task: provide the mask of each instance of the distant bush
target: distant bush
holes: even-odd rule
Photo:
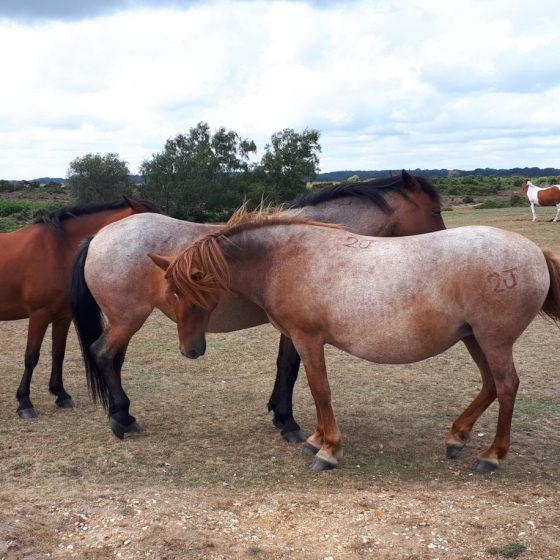
[[[475,199],[470,195],[466,195],[463,199],[463,203],[467,204],[476,202],[475,201]]]
[[[513,195],[509,200],[488,200],[476,206],[475,209],[491,209],[511,207],[515,207],[524,206],[525,202],[523,198],[517,195]]]
[[[5,232],[14,230],[24,226],[32,222],[36,217],[51,213],[63,207],[69,205],[64,201],[36,201],[13,199],[0,199],[0,231]]]
[[[0,217],[6,217],[11,216],[17,219],[30,219],[32,215],[32,205],[30,202],[19,200],[0,200]]]

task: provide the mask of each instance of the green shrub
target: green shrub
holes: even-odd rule
[[[3,217],[13,216],[14,217],[18,216],[17,219],[21,219],[25,220],[30,218],[32,214],[32,207],[31,203],[25,201],[15,200],[0,200],[0,216]]]

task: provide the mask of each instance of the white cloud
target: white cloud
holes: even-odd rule
[[[0,19],[0,71],[4,84],[0,91],[0,179],[64,174],[71,159],[89,152],[118,152],[135,172],[142,161],[163,148],[165,140],[205,119],[212,127],[225,126],[256,140],[261,150],[273,132],[285,128],[318,128],[322,133],[322,170],[370,168],[560,166],[557,156],[560,133],[560,78],[555,68],[560,57],[560,36],[550,15],[555,9],[553,2],[475,1],[460,5],[439,0],[375,2],[362,1],[324,5],[295,1],[262,1],[194,3],[185,8],[135,8],[83,20],[22,23]]]

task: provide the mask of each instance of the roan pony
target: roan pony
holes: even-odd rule
[[[535,205],[542,206],[556,206],[556,214],[552,222],[556,222],[560,216],[560,185],[552,185],[548,187],[539,187],[533,184],[531,181],[527,180],[522,183],[521,187],[525,194],[527,200],[530,204],[532,215],[532,221],[535,222],[536,218]]]
[[[30,387],[33,371],[37,364],[43,339],[48,326],[52,322],[52,366],[49,387],[50,392],[56,396],[56,404],[63,408],[74,408],[74,402],[63,386],[62,371],[67,336],[72,317],[68,300],[70,270],[75,253],[82,238],[93,234],[106,225],[136,213],[151,212],[157,210],[151,204],[130,198],[110,203],[96,203],[66,208],[36,219],[35,223],[9,233],[0,233],[0,321],[29,318],[28,332],[24,363],[24,372],[16,396],[19,403],[17,411],[21,418],[35,418],[37,414],[30,399]]]
[[[193,359],[205,353],[205,335],[211,314],[228,290],[260,307],[277,329],[292,340],[304,364],[317,411],[317,427],[304,446],[305,454],[316,455],[309,468],[320,471],[335,467],[342,456],[341,435],[334,416],[324,357],[324,344],[330,344],[359,357],[377,363],[411,363],[435,356],[463,339],[480,370],[483,384],[479,394],[454,422],[447,438],[448,457],[456,457],[467,441],[475,421],[496,398],[499,404],[497,428],[493,444],[477,458],[472,470],[479,472],[494,471],[509,449],[512,414],[519,381],[513,361],[512,345],[539,312],[560,320],[560,261],[521,235],[490,227],[470,226],[403,238],[380,238],[360,236],[332,226],[327,227],[295,217],[238,214],[225,228],[201,238],[177,257],[149,254],[167,282],[168,301],[174,306],[182,354]],[[89,368],[90,380],[99,397],[115,406],[120,396],[102,369]],[[99,364],[103,362],[102,344],[96,342],[90,351]]]
[[[156,307],[175,320],[173,301],[169,301],[162,276],[155,271],[147,253],[152,252],[176,256],[199,236],[215,230],[222,226],[191,223],[159,215],[144,215],[132,217],[103,229],[90,243],[83,246],[77,259],[72,286],[73,312],[85,352],[87,367],[92,367],[88,349],[95,340],[107,376],[120,385],[120,372],[129,341]],[[426,179],[409,175],[403,171],[400,177],[338,185],[309,195],[297,201],[287,214],[299,214],[309,219],[341,224],[358,233],[381,236],[401,236],[444,229],[439,198],[436,191]],[[288,442],[303,442],[305,438],[293,417],[292,397],[300,363],[300,359],[290,339],[282,335],[277,363],[277,378],[268,408],[274,411],[274,423]],[[231,294],[224,299],[213,315],[209,327],[211,332],[228,332],[251,327],[267,322],[267,317],[258,306]],[[117,437],[137,428],[133,418],[128,413],[128,407],[122,403],[125,409],[110,406],[110,424]],[[100,318],[100,308],[108,323],[104,331]]]

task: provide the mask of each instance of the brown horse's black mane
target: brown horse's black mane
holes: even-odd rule
[[[424,192],[434,201],[439,201],[439,196],[433,185],[423,177],[404,174],[397,176],[350,183],[342,183],[298,198],[287,207],[291,208],[302,208],[306,206],[312,206],[338,198],[355,196],[364,198],[375,204],[386,213],[391,213],[392,209],[384,197],[390,192],[395,192],[408,199],[410,188],[409,180],[416,180]]]
[[[64,233],[64,228],[63,223],[77,217],[106,211],[123,209],[129,207],[128,200],[124,198],[121,200],[106,202],[96,202],[78,205],[70,207],[66,207],[45,215],[41,215],[36,217],[33,224],[42,224],[47,226],[62,234]],[[149,202],[142,199],[136,199],[144,205],[151,211],[156,213],[160,213],[156,206]]]

